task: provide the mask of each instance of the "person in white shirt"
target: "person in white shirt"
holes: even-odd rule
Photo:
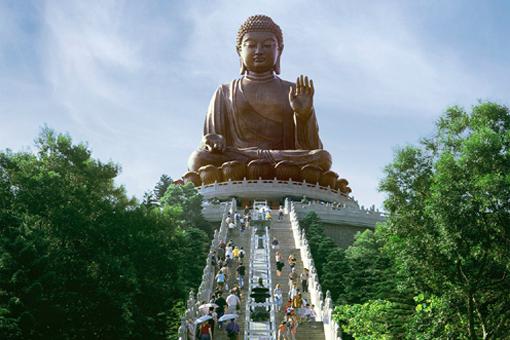
[[[233,259],[233,246],[230,245],[226,247],[225,257],[227,258],[228,257],[231,259]]]
[[[223,289],[226,281],[226,276],[223,270],[221,268],[220,270],[216,276],[215,277],[218,287],[218,288]]]
[[[279,312],[282,306],[283,301],[281,285],[278,283],[277,283],[274,290],[273,294],[274,298],[275,306],[276,311]]]
[[[239,297],[231,291],[231,293],[227,296],[226,300],[228,308],[228,313],[236,313],[237,307],[241,303]]]
[[[310,304],[306,304],[306,307],[305,307],[302,315],[304,319],[308,322],[315,321],[316,317],[316,314],[313,307],[314,307],[314,305],[310,306]]]
[[[279,207],[278,216],[278,221],[282,221],[283,220],[284,212],[283,207],[281,206]]]
[[[300,275],[301,282],[302,288],[302,292],[304,293],[308,293],[308,288],[309,270],[306,268],[305,267],[303,271]]]
[[[236,224],[234,222],[230,222],[228,225],[229,230],[234,230],[236,228]]]

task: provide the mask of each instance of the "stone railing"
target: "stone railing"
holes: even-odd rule
[[[198,313],[198,306],[193,289],[190,289],[189,297],[187,301],[185,313],[181,318],[181,324],[178,331],[179,340],[187,340],[191,338],[188,335],[188,324],[189,320],[192,324]]]
[[[215,204],[213,203],[208,202],[204,202],[202,205],[202,214],[205,219],[210,222],[221,222],[223,215],[225,211],[225,206],[230,206],[230,202],[223,202]]]
[[[348,205],[341,203],[327,203],[315,201],[310,201],[306,203],[293,202],[294,208],[299,218],[303,218],[307,214],[312,211],[318,215],[322,222],[329,224],[345,224],[363,227],[374,228],[377,222],[383,221],[385,217],[383,213],[378,210],[376,210],[374,206],[368,209],[362,206],[354,205]]]
[[[325,337],[328,340],[335,340],[340,339],[337,323],[333,320],[332,315],[334,309],[329,291],[326,292],[326,296],[324,299],[318,275],[311,252],[306,236],[305,231],[300,228],[298,217],[294,204],[287,199],[285,203],[286,212],[289,213],[292,230],[296,248],[300,249],[300,253],[303,264],[304,267],[309,269],[309,290],[311,303],[315,305],[315,310],[318,321],[322,321],[324,325]]]
[[[339,339],[341,340],[341,331],[339,326],[333,318],[333,313],[334,309],[333,302],[329,289],[326,293],[326,296],[324,300],[323,309],[322,320],[323,322],[326,339],[330,340]]]
[[[277,178],[268,180],[261,179],[257,180],[249,180],[217,182],[197,187],[200,194],[206,199],[227,199],[234,196],[239,197],[246,197],[250,199],[260,199],[265,200],[286,197],[301,197],[305,196],[310,199],[314,199],[332,202],[340,202],[347,205],[355,204],[354,200],[348,195],[338,190],[331,189],[331,188],[305,182],[289,181],[278,180]]]
[[[270,243],[269,230],[267,226],[254,226],[251,230],[249,271],[248,290],[246,308],[244,339],[276,339],[276,318],[275,309],[270,307],[274,306],[274,298],[272,294],[265,302],[255,302],[255,299],[251,297],[252,293],[252,289],[259,286],[259,280],[262,280],[263,287],[272,287],[273,283],[271,273],[270,248]],[[269,318],[265,320],[252,321],[251,313],[259,308],[269,312]]]
[[[202,281],[195,296],[193,289],[190,292],[187,304],[187,308],[181,319],[181,325],[179,329],[179,340],[188,340],[188,334],[187,323],[189,319],[194,321],[199,315],[198,306],[209,301],[213,293],[215,273],[215,269],[208,254],[202,276]],[[226,219],[229,212],[232,213],[236,211],[236,200],[232,199],[232,203],[224,205],[224,208],[220,228],[214,231],[214,235],[211,244],[210,251],[215,251],[218,247],[221,241],[226,242],[228,230]]]

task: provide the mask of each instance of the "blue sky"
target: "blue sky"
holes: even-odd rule
[[[139,197],[154,185],[163,172],[177,178],[186,171],[186,159],[200,141],[204,117],[211,96],[218,85],[238,77],[239,63],[235,48],[235,35],[239,26],[250,14],[268,14],[283,28],[285,45],[282,61],[282,79],[294,80],[299,74],[310,75],[316,85],[315,105],[324,147],[333,155],[333,169],[349,180],[355,197],[363,205],[381,207],[385,195],[377,192],[377,185],[396,148],[411,143],[431,134],[436,118],[450,105],[459,105],[469,108],[480,100],[490,100],[509,105],[510,49],[508,42],[510,31],[510,2],[502,1],[235,1],[30,1],[2,0],[0,7],[0,149],[31,150],[36,136],[44,124],[60,132],[67,132],[77,141],[87,141],[95,157],[105,161],[112,160],[123,167],[117,182],[126,186],[128,193]]]

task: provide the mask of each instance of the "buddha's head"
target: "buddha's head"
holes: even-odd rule
[[[270,17],[263,15],[255,15],[248,18],[241,26],[238,32],[236,42],[236,48],[241,60],[241,74],[250,71],[256,73],[262,73],[270,71],[274,71],[278,75],[280,72],[280,59],[283,48],[283,36],[280,28]]]

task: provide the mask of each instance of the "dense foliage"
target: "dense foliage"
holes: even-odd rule
[[[157,182],[153,191],[156,200],[160,200],[164,196],[167,191],[169,186],[173,183],[173,180],[168,175],[164,174],[163,173],[160,178],[158,182]]]
[[[197,195],[190,187],[177,188],[169,186],[159,205],[145,205],[127,197],[122,187],[115,185],[114,180],[118,173],[118,167],[111,163],[103,163],[92,158],[90,150],[83,144],[74,145],[69,136],[56,134],[45,128],[37,142],[37,153],[0,151],[0,339],[84,339],[97,338],[120,339],[165,339],[175,332],[189,287],[196,287],[200,280],[208,243],[206,234],[200,228],[201,214],[196,205]],[[175,200],[176,190],[183,201]]]
[[[345,250],[336,246],[330,238],[323,233],[323,226],[316,213],[312,212],[299,222],[305,230],[324,293],[329,290],[335,305],[342,306],[337,312],[341,311],[342,318],[337,318],[345,332],[343,339],[349,339],[351,335],[357,338],[362,338],[356,328],[360,327],[363,331],[363,335],[371,334],[375,340],[393,335],[399,337],[403,334],[407,316],[412,313],[415,307],[412,294],[402,289],[397,289],[396,272],[389,257],[384,251],[384,239],[379,230],[373,231],[367,230],[357,236],[353,244]]]
[[[419,147],[408,146],[398,152],[393,163],[386,168],[386,177],[381,184],[381,189],[389,194],[384,206],[389,213],[385,229],[388,251],[395,260],[398,270],[418,292],[422,292],[429,303],[435,306],[419,322],[425,322],[420,330],[429,338],[434,338],[438,334],[454,334],[454,338],[487,339],[500,339],[510,334],[510,118],[508,108],[492,103],[476,105],[470,114],[457,107],[450,108],[438,121],[436,134],[432,138],[424,139]]]
[[[376,227],[375,231],[366,231],[358,236],[353,245],[345,250],[332,249],[328,258],[324,252],[324,236],[312,236],[312,252],[325,289],[330,289],[338,305],[335,317],[346,333],[358,339],[508,339],[510,332],[510,115],[507,108],[493,103],[481,103],[469,113],[457,107],[450,108],[438,121],[435,135],[422,141],[419,146],[408,146],[398,151],[393,162],[385,168],[385,177],[380,186],[388,195],[384,205],[388,213],[386,222]],[[307,227],[313,235],[320,227]]]

